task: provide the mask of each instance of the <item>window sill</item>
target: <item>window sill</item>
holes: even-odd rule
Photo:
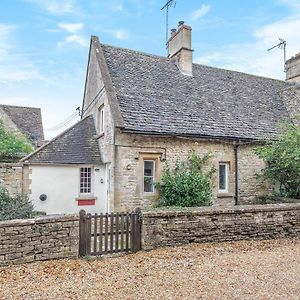
[[[94,206],[97,199],[97,197],[85,195],[83,196],[81,196],[74,199],[77,201],[77,205],[80,206]]]
[[[219,193],[217,194],[217,198],[230,198],[234,196],[232,193],[228,193],[224,192],[225,193]]]

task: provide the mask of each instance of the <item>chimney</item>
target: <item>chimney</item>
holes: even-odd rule
[[[288,81],[295,82],[300,84],[300,51],[298,54],[286,61],[286,80]]]
[[[174,29],[171,30],[171,36],[168,42],[168,57],[172,59],[177,60],[176,61],[181,72],[186,75],[192,76],[192,54],[193,50],[191,48],[191,35],[192,27],[185,25],[183,21],[178,22],[178,30]]]

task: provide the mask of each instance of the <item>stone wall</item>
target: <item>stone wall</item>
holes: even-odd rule
[[[0,266],[3,265],[30,262],[42,260],[78,257],[79,233],[79,216],[62,216],[46,216],[35,219],[4,221],[0,222]]]
[[[268,239],[300,236],[300,203],[298,204],[286,204],[255,206],[243,206],[223,209],[205,208],[197,211],[171,211],[147,212],[143,213],[142,240],[142,249],[147,250],[164,246],[171,246],[185,244],[193,242],[215,242],[241,240]]]
[[[177,160],[186,160],[191,149],[194,149],[198,154],[202,156],[209,152],[213,155],[208,167],[214,166],[218,171],[218,166],[220,162],[225,162],[229,163],[229,192],[221,195],[218,191],[218,172],[215,173],[212,179],[212,187],[214,204],[220,206],[234,205],[235,172],[234,159],[234,147],[232,142],[226,141],[207,140],[173,137],[155,137],[133,134],[117,133],[115,144],[116,145],[115,156],[116,160],[114,172],[115,172],[114,189],[115,210],[121,211],[134,209],[136,207],[145,207],[155,204],[158,199],[158,193],[152,193],[145,194],[142,189],[143,163],[143,159],[150,159],[155,160],[156,168],[155,181],[159,181],[163,169],[163,165],[167,162],[173,167]],[[238,147],[239,195],[241,204],[248,204],[253,202],[255,198],[271,191],[272,187],[269,183],[258,179],[256,175],[259,174],[264,165],[263,161],[256,156],[253,151],[253,145],[242,145]]]
[[[0,186],[5,188],[9,191],[10,195],[14,195],[18,193],[22,193],[23,191],[23,165],[20,163],[0,163]]]

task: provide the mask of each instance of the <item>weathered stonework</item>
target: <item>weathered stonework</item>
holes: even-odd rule
[[[116,135],[115,150],[115,182],[114,180],[115,200],[114,204],[116,210],[130,210],[136,207],[145,207],[155,204],[158,199],[158,194],[144,194],[142,190],[143,159],[154,159],[156,162],[156,169],[155,180],[159,181],[165,160],[173,167],[177,160],[185,160],[188,156],[191,149],[194,149],[198,154],[203,155],[209,152],[213,155],[211,160],[208,165],[207,169],[213,166],[217,169],[219,162],[228,162],[230,170],[229,181],[229,192],[225,194],[219,194],[217,185],[218,179],[218,172],[214,174],[212,179],[213,201],[215,205],[222,206],[234,205],[234,183],[235,173],[233,144],[231,142],[211,140],[187,139],[172,137],[154,137],[143,135],[119,133]],[[267,193],[272,190],[272,186],[267,182],[257,179],[256,175],[259,174],[264,165],[263,161],[256,156],[253,151],[253,145],[241,145],[238,149],[239,194],[239,200],[240,204],[245,204],[252,203],[257,196]]]
[[[14,264],[44,260],[64,258],[73,258],[78,256],[79,234],[79,216],[62,216],[55,216],[41,217],[34,219],[4,221],[0,222],[0,265]]]
[[[11,195],[15,195],[23,192],[23,165],[20,163],[0,163],[0,186],[6,188],[10,194]]]
[[[245,206],[224,209],[204,208],[200,210],[191,211],[147,212],[143,213],[142,238],[142,247],[145,251],[159,247],[180,245],[195,242],[214,242],[244,240],[267,239],[294,237],[300,237],[300,204],[283,204],[281,205]]]

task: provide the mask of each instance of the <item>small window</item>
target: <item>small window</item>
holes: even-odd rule
[[[87,167],[83,167],[85,168],[80,168],[80,193],[82,194],[91,193],[91,168]]]
[[[98,113],[98,120],[99,124],[98,122],[99,133],[103,133],[104,131],[104,107],[103,104],[100,108],[99,106]]]
[[[154,179],[155,161],[153,160],[144,160],[143,180],[143,191],[146,193],[153,193],[154,191]]]
[[[228,193],[229,189],[229,163],[219,163],[219,192]]]

